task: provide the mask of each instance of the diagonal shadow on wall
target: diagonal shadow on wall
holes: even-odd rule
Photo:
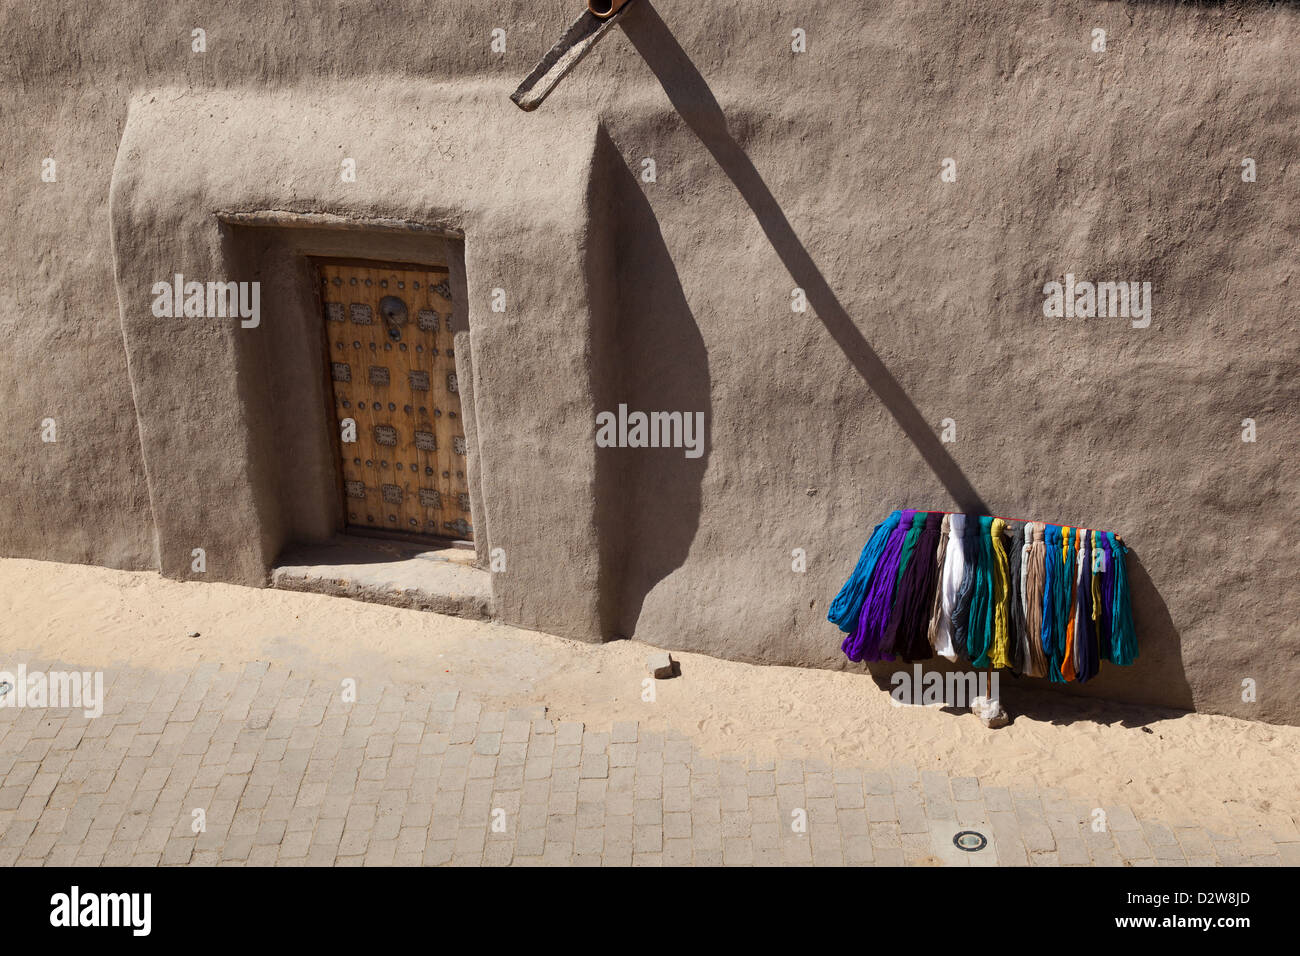
[[[954,500],[960,512],[988,514],[989,509],[939,439],[936,433],[855,325],[814,262],[749,157],[729,133],[724,114],[705,81],[651,3],[643,1],[623,21],[624,32],[660,82],[672,105],[708,150],[747,202],[772,246],[798,286],[805,290],[808,302],[841,350],[876,394]]]
[[[701,141],[746,201],[772,246],[824,326],[861,377],[869,385],[949,493],[960,512],[990,515],[991,511],[908,395],[868,342],[832,290],[749,157],[728,131],[725,115],[709,87],[649,0],[642,0],[623,21],[624,32],[658,80],[676,111]],[[1109,668],[1108,696],[1177,708],[1194,708],[1194,698],[1182,665],[1181,638],[1162,597],[1135,553],[1130,554],[1133,602],[1141,633],[1144,673],[1131,673],[1134,669]],[[649,587],[633,588],[643,598]],[[641,583],[651,586],[662,574]],[[673,553],[684,560],[684,552],[678,547]],[[641,229],[653,224],[653,212]],[[698,488],[693,503],[698,510]],[[639,611],[640,599],[632,602]]]

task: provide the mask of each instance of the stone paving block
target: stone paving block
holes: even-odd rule
[[[934,854],[929,833],[902,833],[901,838],[904,855],[905,865],[912,866],[940,866],[940,861]]]
[[[883,795],[875,794],[869,795],[866,799],[865,804],[868,820],[872,822],[897,822],[898,816],[892,793]]]
[[[550,780],[550,793],[560,793],[577,792],[580,780],[580,769],[575,767],[554,768]]]
[[[583,778],[594,778],[607,779],[609,774],[609,759],[606,754],[595,752],[583,752],[579,774]]]
[[[1020,835],[1027,849],[1032,853],[1056,852],[1057,848],[1056,841],[1049,827],[1042,823],[1036,822],[1026,822],[1021,818],[1020,827]]]
[[[894,764],[889,770],[896,789],[913,788],[920,789],[920,775],[917,767],[911,764]]]
[[[529,705],[510,709],[507,713],[507,721],[516,721],[531,722],[545,719],[548,708],[544,705]]]
[[[760,796],[775,796],[775,773],[766,771],[749,772],[747,783],[749,796],[753,797]]]
[[[664,771],[664,764],[661,751],[641,751],[638,744],[637,760],[635,766],[637,776],[657,776],[661,777]]]
[[[928,833],[931,828],[931,821],[923,812],[909,806],[905,808],[898,808],[898,817],[902,833]]]
[[[667,866],[691,866],[693,859],[693,845],[689,839],[671,839],[665,838],[663,846],[662,865]]]
[[[992,842],[997,854],[998,864],[1006,866],[1030,866],[1029,854],[1023,843],[1018,836],[1014,836],[1000,839],[995,838]],[[974,860],[971,865],[976,865]]]
[[[1141,831],[1141,826],[1128,805],[1105,806],[1107,827],[1113,831]]]
[[[899,825],[894,823],[871,823],[869,827],[869,836],[873,845],[878,848],[897,848],[901,850],[902,844],[902,834]]]
[[[569,792],[552,790],[548,806],[551,813],[560,813],[575,814],[577,805],[577,794],[575,789]]]
[[[684,789],[689,792],[691,777],[690,768],[685,764],[675,764],[665,763],[663,774],[663,781],[665,789]]]
[[[1062,866],[1088,866],[1091,860],[1085,843],[1079,839],[1057,840],[1058,859]]]
[[[1139,828],[1112,830],[1117,850],[1123,859],[1131,863],[1137,860],[1153,858],[1151,851]]]
[[[751,838],[756,850],[779,850],[783,831],[780,822],[767,822],[753,821],[750,828]]]
[[[849,836],[844,839],[844,858],[847,865],[854,866],[871,864],[875,859],[875,851],[868,835],[863,834]]]
[[[501,739],[502,744],[517,743],[527,743],[529,739],[532,725],[529,720],[509,720],[504,726]]]
[[[1223,866],[1238,866],[1250,862],[1240,842],[1234,839],[1214,840],[1215,855]]]
[[[813,862],[811,841],[806,834],[795,835],[784,834],[781,841],[781,850],[783,862],[789,865],[808,865]]]
[[[805,807],[807,796],[801,781],[799,784],[777,784],[777,798],[778,806],[783,810],[788,811],[794,808],[801,808]],[[692,792],[695,793],[694,786],[696,781],[692,781]]]
[[[808,798],[834,798],[834,784],[831,772],[806,772],[804,778],[804,788]]]
[[[865,808],[866,802],[860,781],[849,783],[839,783],[835,785],[835,796],[836,806],[841,809],[858,809]]]
[[[1149,845],[1154,858],[1163,862],[1174,861],[1185,862],[1185,856],[1180,846],[1176,842],[1172,844],[1161,844]]]
[[[785,785],[797,785],[802,786],[804,782],[804,768],[801,760],[782,759],[776,762],[774,771],[778,787]]]
[[[614,767],[634,767],[636,763],[636,748],[634,743],[611,743],[608,753],[610,765]]]
[[[837,816],[837,810],[834,799],[828,798],[813,798],[806,801],[806,811],[808,820],[813,823],[828,823],[834,821]]]
[[[868,771],[863,774],[863,782],[865,793],[869,796],[875,796],[892,795],[894,788],[894,780],[888,771]]]
[[[612,779],[606,795],[606,807],[611,816],[629,815],[633,814],[634,798],[634,792],[630,789],[615,790]]]
[[[953,807],[957,823],[962,826],[971,827],[977,827],[987,822],[988,814],[982,801],[954,801]]]
[[[932,821],[956,821],[956,808],[951,801],[939,798],[927,798],[925,802],[925,816]]]
[[[747,811],[731,812],[723,811],[721,825],[721,833],[724,838],[735,837],[742,837],[746,839],[750,839],[752,832],[753,821],[751,816]]]
[[[567,745],[582,744],[584,730],[582,722],[565,721],[556,725],[554,737],[558,745]]]
[[[578,797],[579,803],[603,803],[607,795],[609,782],[607,777],[603,778],[594,777],[579,780],[578,789]]]
[[[645,798],[662,799],[663,791],[663,781],[662,776],[643,776],[638,774],[634,779],[633,790],[637,798]]]
[[[1002,787],[980,787],[986,809],[992,812],[997,811],[1014,811],[1015,807],[1009,789]]]
[[[973,777],[957,777],[950,779],[949,783],[953,799],[955,803],[978,801],[982,797],[978,780]]]
[[[598,828],[604,825],[607,813],[607,808],[605,802],[584,802],[580,791],[575,814],[578,828]]]
[[[835,821],[843,837],[865,835],[869,834],[869,828],[870,824],[865,809],[842,809],[837,811]],[[788,814],[783,821],[786,826],[790,826],[796,818]]]
[[[719,761],[717,771],[721,787],[747,787],[748,777],[748,769],[746,760],[738,756],[732,756]]]
[[[729,866],[748,866],[754,863],[754,848],[752,842],[748,839],[740,837],[732,837],[723,839],[723,864]]]
[[[662,851],[663,843],[663,828],[659,825],[635,825],[633,836],[633,849],[635,853],[657,853]]]
[[[769,797],[751,797],[749,801],[749,811],[756,822],[775,822],[783,818],[774,795]]]

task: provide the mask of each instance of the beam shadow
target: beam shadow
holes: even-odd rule
[[[919,410],[864,337],[831,289],[749,157],[728,131],[726,119],[711,90],[649,0],[643,0],[623,22],[624,32],[661,84],[674,108],[704,145],[741,194],[795,283],[805,291],[810,306],[848,359],[884,405],[954,500],[957,510],[970,514],[992,513]]]

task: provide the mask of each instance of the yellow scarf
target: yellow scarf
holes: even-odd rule
[[[1008,557],[1002,535],[1006,522],[998,517],[991,522],[990,532],[994,556],[994,578],[993,601],[995,612],[993,642],[989,655],[990,664],[994,668],[1010,668],[1012,664],[1009,651],[1009,568]]]

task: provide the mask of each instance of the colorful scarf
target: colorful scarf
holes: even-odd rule
[[[1108,541],[1105,532],[1096,532],[1098,577],[1100,581],[1099,594],[1099,604],[1094,610],[1097,620],[1099,660],[1113,662],[1111,624],[1115,579]]]
[[[1024,629],[1022,634],[1024,669],[1025,676],[1046,677],[1048,672],[1048,663],[1043,651],[1042,638],[1045,543],[1043,538],[1045,525],[1039,521],[1026,525],[1024,549],[1021,567],[1022,587],[1021,595],[1024,621]]]
[[[1024,621],[1022,595],[1023,576],[1021,571],[1025,533],[1025,524],[1021,522],[1007,522],[1008,535],[1006,548],[1008,563],[1008,625],[1009,633],[1008,648],[1009,666],[1017,673],[1024,673],[1025,662]]]
[[[961,543],[962,557],[962,575],[951,616],[952,624],[953,643],[960,659],[970,660],[968,631],[971,619],[971,609],[975,594],[980,547],[980,517],[968,516],[963,528]]]
[[[928,624],[928,641],[934,653],[952,660],[956,655],[947,653],[951,650],[951,636],[948,632],[946,645],[941,647],[939,643],[944,589],[943,582],[951,525],[951,515],[945,514],[942,519],[936,555],[936,584]]]
[[[959,659],[958,646],[955,640],[955,627],[953,619],[957,606],[960,589],[967,570],[966,550],[964,542],[967,520],[964,514],[952,514],[948,516],[949,534],[944,560],[944,566],[940,581],[940,600],[939,611],[932,628],[934,634],[933,645],[937,654],[951,661]]]
[[[856,625],[872,572],[887,539],[899,522],[902,512],[896,510],[875,527],[861,553],[855,569],[832,602],[828,614],[828,619],[844,632],[851,632]]]
[[[943,517],[940,513],[918,514],[914,520],[920,519],[922,523],[914,548],[914,552],[900,580],[889,622],[881,646],[882,651],[901,657],[908,662],[929,659],[933,654],[927,635],[928,615],[936,589],[938,577],[936,564],[932,557],[936,549]]]
[[[1069,682],[1075,679],[1071,649],[1072,645],[1074,622],[1073,610],[1077,593],[1076,528],[1063,527],[1063,572],[1062,587],[1058,595],[1058,652],[1061,658],[1060,669],[1063,680]]]
[[[1008,556],[1003,536],[1007,524],[1002,518],[994,518],[990,525],[990,544],[992,555],[992,591],[993,625],[991,646],[988,654],[990,665],[995,668],[1012,668],[1010,643],[1011,626],[1009,616],[1009,602],[1010,588]]]
[[[1076,679],[1082,684],[1090,678],[1089,658],[1092,645],[1092,638],[1089,633],[1091,622],[1091,532],[1087,529],[1079,529],[1079,540],[1076,602],[1074,606],[1074,624],[1071,661]]]
[[[910,531],[916,509],[908,509],[901,513],[899,523],[891,532],[873,571],[867,593],[862,605],[857,626],[841,647],[851,661],[877,661],[882,659],[879,647],[891,609],[904,539]]]
[[[1047,525],[1045,531],[1045,584],[1043,593],[1041,643],[1048,665],[1048,677],[1053,682],[1063,682],[1060,670],[1060,654],[1057,637],[1057,631],[1059,627],[1058,596],[1062,586],[1063,568],[1061,534],[1062,530],[1059,526]]]
[[[995,574],[992,532],[993,517],[982,516],[978,519],[977,544],[977,559],[974,590],[970,608],[967,635],[967,648],[972,667],[981,668],[990,666],[990,653],[993,648],[995,623],[994,592],[994,580]]]
[[[1125,557],[1129,550],[1117,535],[1107,531],[1106,536],[1115,580],[1111,624],[1111,647],[1113,663],[1123,666],[1131,664],[1138,657],[1138,647],[1132,612],[1130,592],[1125,562]]]

